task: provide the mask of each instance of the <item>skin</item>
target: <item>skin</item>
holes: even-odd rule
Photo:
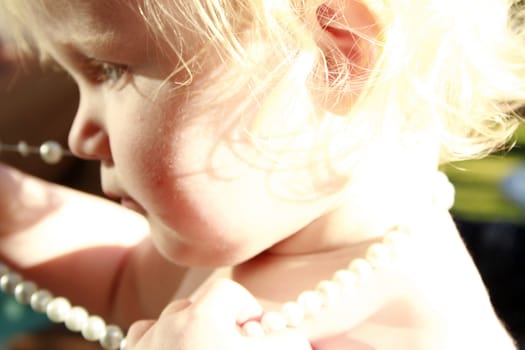
[[[79,86],[81,101],[69,138],[70,149],[80,157],[101,160],[102,188],[110,197],[129,198],[138,203],[150,224],[153,239],[163,255],[181,265],[230,265],[245,261],[289,238],[283,251],[290,254],[309,253],[344,247],[349,243],[348,235],[342,235],[339,227],[344,226],[351,230],[365,232],[367,236],[382,234],[395,222],[389,217],[377,227],[371,227],[367,217],[358,219],[370,207],[376,207],[374,216],[384,217],[390,202],[381,207],[373,196],[367,200],[371,186],[383,190],[401,179],[402,175],[390,170],[391,181],[380,175],[371,177],[387,184],[383,186],[370,180],[370,174],[378,173],[394,164],[404,164],[417,160],[421,163],[413,178],[402,181],[402,194],[415,195],[421,181],[412,181],[424,172],[430,173],[437,166],[433,158],[424,161],[421,154],[409,154],[396,145],[391,145],[393,160],[377,166],[371,161],[365,162],[353,172],[353,184],[329,196],[314,186],[308,193],[290,194],[283,191],[296,183],[312,183],[316,164],[308,165],[300,172],[292,168],[277,169],[254,146],[244,131],[243,119],[259,112],[257,105],[264,101],[264,96],[252,96],[249,84],[231,92],[233,96],[219,105],[204,109],[198,108],[203,102],[220,98],[217,92],[208,86],[214,86],[218,77],[237,74],[235,62],[211,62],[195,75],[193,83],[170,96],[170,84],[162,84],[172,63],[171,58],[162,56],[162,47],[143,50],[152,39],[147,37],[145,26],[131,10],[102,11],[100,4],[88,2],[69,7],[50,1],[50,9],[56,24],[48,28],[45,47],[52,57],[71,74]],[[286,144],[301,138],[297,153],[305,159],[315,137],[311,131],[314,127],[301,110],[285,116],[293,121],[278,132],[269,129],[268,138]],[[94,81],[91,70],[82,65],[86,58],[126,65],[130,71],[116,81]],[[378,153],[384,153],[383,144],[392,140],[380,140],[370,147],[369,156],[375,160]],[[300,237],[311,236],[309,226],[315,226],[315,242]],[[329,237],[332,243],[319,245],[321,237]],[[390,190],[385,197],[387,201],[398,193]],[[278,152],[274,155],[277,159],[285,159],[285,155]],[[314,200],[302,200],[299,195],[307,195]],[[350,213],[349,223],[340,221]],[[351,243],[368,237],[350,238]],[[117,6],[109,2],[101,7]],[[63,9],[75,8],[72,14]],[[185,40],[191,42],[197,39],[190,37]],[[105,39],[93,41],[93,37]]]
[[[132,326],[129,336],[136,349],[163,346],[173,338],[164,336],[174,329],[194,349],[211,347],[198,335],[217,323],[217,312],[229,320],[211,338],[215,349],[247,348],[247,344],[236,327],[240,310],[225,309],[223,304],[260,305],[271,311],[344,266],[353,258],[364,256],[366,247],[404,218],[420,218],[427,210],[437,164],[437,146],[431,142],[406,145],[397,134],[372,139],[349,178],[341,183],[341,178],[317,177],[319,164],[308,162],[299,170],[293,167],[279,168],[257,149],[245,131],[245,121],[257,115],[264,120],[279,120],[278,127],[264,127],[265,136],[275,144],[288,146],[272,155],[279,161],[287,161],[289,147],[306,161],[315,139],[316,126],[300,108],[290,110],[283,117],[278,111],[260,109],[273,89],[255,95],[249,84],[231,90],[226,100],[216,88],[219,78],[241,74],[235,62],[220,62],[211,50],[191,84],[174,93],[165,81],[174,64],[161,45],[154,44],[139,16],[116,1],[45,1],[51,18],[39,17],[42,47],[75,79],[80,91],[80,104],[69,138],[70,149],[80,157],[100,160],[103,191],[139,213],[147,220],[149,237],[145,237],[141,218],[108,204],[90,214],[106,215],[118,229],[109,231],[104,220],[86,224],[86,237],[101,244],[111,242],[104,234],[111,231],[130,232],[127,245],[112,245],[111,251],[97,257],[93,264],[68,266],[65,250],[74,251],[85,245],[68,238],[55,252],[58,259],[35,254],[38,240],[18,253],[10,252],[19,237],[44,239],[36,232],[43,227],[64,232],[58,222],[73,202],[83,208],[100,206],[99,200],[41,183],[10,170],[3,170],[5,194],[17,187],[27,196],[33,190],[53,193],[56,207],[46,206],[46,196],[34,205],[45,210],[30,223],[15,219],[4,229],[12,234],[0,244],[5,257],[35,277],[46,269],[52,285],[63,291],[63,270],[82,276],[82,271],[99,271],[99,300],[84,300],[126,324],[137,318],[159,318]],[[309,349],[305,336],[316,349],[333,349],[343,346],[358,349],[454,349],[479,347],[510,349],[509,340],[498,322],[476,270],[445,208],[431,214],[424,226],[431,233],[414,243],[415,254],[407,254],[371,284],[362,288],[350,300],[326,309],[322,315],[305,323],[300,337],[294,331],[275,341],[281,348]],[[472,320],[474,313],[486,315],[475,330],[486,330],[490,341],[465,333],[443,336]],[[200,40],[186,32],[187,55],[201,51]],[[348,16],[360,16],[366,7],[348,6]],[[450,279],[462,284],[461,290],[447,290]],[[250,343],[253,349],[276,348],[268,343]],[[163,308],[173,298],[189,298],[192,302],[177,302]],[[342,142],[347,136],[334,133],[333,142]],[[103,63],[113,63],[111,74],[101,68]],[[297,184],[306,184],[306,190],[290,191]],[[27,203],[14,202],[9,208],[27,207]],[[205,267],[211,270],[189,270],[181,266]],[[342,166],[336,158],[326,160],[335,167]],[[339,31],[327,31],[327,35],[337,34],[337,40],[343,40]],[[7,208],[2,215],[7,218],[16,210]],[[195,292],[195,287],[208,277],[208,282]],[[111,76],[123,65],[124,73]],[[356,48],[346,42],[339,47]],[[100,232],[100,237],[90,236],[90,232]],[[6,186],[7,179],[17,186]],[[327,193],[325,185],[335,189]]]

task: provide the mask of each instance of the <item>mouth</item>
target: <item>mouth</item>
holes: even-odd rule
[[[144,208],[137,202],[132,198],[127,196],[120,195],[113,193],[107,192],[105,193],[107,197],[118,202],[124,207],[145,216],[146,212]]]
[[[120,199],[120,204],[124,207],[131,210],[136,212],[144,216],[146,215],[146,211],[145,210],[141,205],[131,198],[127,197],[123,197],[121,198]]]

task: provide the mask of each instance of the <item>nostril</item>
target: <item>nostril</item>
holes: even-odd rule
[[[105,160],[103,161],[111,160],[111,152],[109,138],[106,132],[100,127],[92,125],[91,126],[85,125],[80,128],[73,127],[69,136],[69,146],[72,152],[79,157],[92,160]]]

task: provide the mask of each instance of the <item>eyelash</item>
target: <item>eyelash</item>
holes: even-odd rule
[[[129,72],[129,68],[127,65],[121,64],[112,63],[100,61],[93,59],[88,59],[85,63],[83,67],[86,74],[90,81],[98,84],[109,83],[115,83],[119,82],[126,77]]]

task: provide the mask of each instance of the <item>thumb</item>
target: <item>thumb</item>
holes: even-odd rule
[[[240,336],[243,349],[258,350],[266,350],[270,349],[275,350],[312,350],[311,345],[305,336],[298,331],[290,329],[286,329],[256,336],[251,336],[240,330],[240,326],[250,321],[260,321],[264,311],[257,299],[247,290],[239,284],[227,279],[221,279],[206,284],[194,295],[192,307],[198,309],[198,313],[206,314],[208,317],[215,318],[212,322],[217,325],[237,324],[236,333]],[[225,332],[232,328],[226,327]]]
[[[255,350],[266,350],[270,349],[275,350],[312,350],[312,347],[306,336],[298,331],[290,329],[286,329],[281,331],[271,333],[261,337],[246,337],[246,349]]]
[[[197,312],[207,312],[207,310],[214,310],[213,315],[216,315],[218,321],[236,322],[238,324],[242,324],[250,320],[259,319],[263,313],[263,308],[252,294],[241,285],[228,279],[219,279],[204,284],[192,297],[193,305]]]

